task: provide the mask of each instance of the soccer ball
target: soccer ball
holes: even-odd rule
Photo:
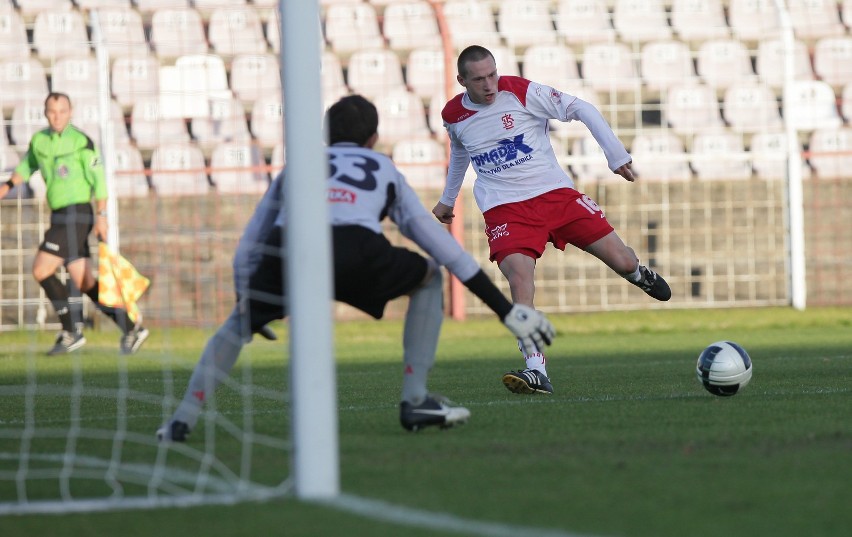
[[[752,362],[744,348],[731,341],[718,341],[708,346],[702,351],[697,360],[696,373],[698,379],[707,391],[718,396],[732,396],[748,384],[752,376]]]

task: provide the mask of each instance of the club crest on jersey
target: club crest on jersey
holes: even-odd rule
[[[340,188],[329,188],[327,196],[329,203],[343,203],[354,204],[356,199],[356,194],[352,191]]]
[[[513,128],[514,126],[514,120],[511,114],[507,113],[508,114],[504,114],[501,118],[503,126],[504,129],[509,130]]]
[[[527,156],[525,161],[532,157],[533,148],[524,143],[524,134],[520,134],[512,138],[499,140],[497,147],[486,152],[471,156],[471,160],[475,166],[497,165],[514,161],[519,158],[519,152]]]
[[[497,225],[486,231],[489,236],[489,242],[497,239],[501,237],[509,236],[509,233],[506,229],[508,224],[500,224],[502,225]]]

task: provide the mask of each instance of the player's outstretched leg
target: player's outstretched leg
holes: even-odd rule
[[[671,297],[671,290],[668,284],[661,276],[645,266],[640,265],[639,268],[640,277],[638,281],[628,280],[641,289],[647,294],[653,298],[660,301],[668,301]]]
[[[553,394],[553,387],[548,377],[539,371],[534,369],[526,369],[519,371],[511,371],[504,374],[502,378],[503,383],[510,392],[524,394],[532,394],[536,393],[549,394]]]

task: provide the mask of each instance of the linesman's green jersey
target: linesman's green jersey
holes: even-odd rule
[[[97,200],[106,199],[107,191],[102,162],[93,142],[86,134],[69,124],[60,134],[48,128],[34,134],[24,157],[15,170],[24,180],[28,180],[36,170],[40,170],[46,185],[46,199],[51,211],[76,204],[91,203],[92,193]]]

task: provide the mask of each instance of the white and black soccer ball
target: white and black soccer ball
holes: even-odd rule
[[[744,348],[732,341],[718,341],[708,346],[702,351],[697,360],[696,373],[698,379],[707,391],[718,396],[732,396],[748,384],[752,376],[752,361]]]

